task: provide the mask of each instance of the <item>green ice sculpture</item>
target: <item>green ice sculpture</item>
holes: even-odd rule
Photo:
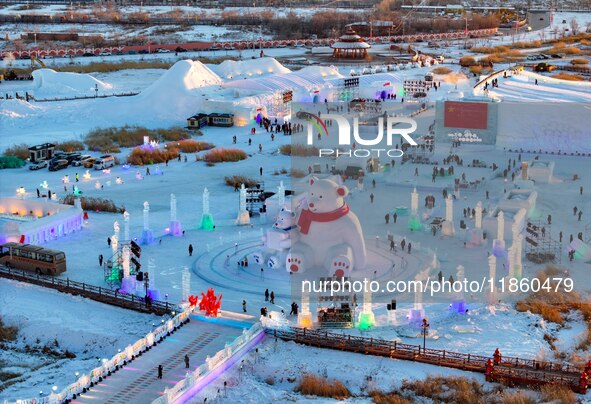
[[[206,187],[203,193],[203,211],[201,219],[200,228],[207,231],[213,231],[215,227],[213,217],[209,210],[209,193]]]
[[[408,228],[412,231],[420,231],[424,228],[423,227],[418,216],[414,214],[409,217],[408,224]]]
[[[375,326],[375,318],[373,314],[374,313],[369,312],[369,313],[362,312],[359,316],[359,322],[358,326],[360,330],[367,330]]]
[[[205,214],[205,213],[201,216],[201,221],[200,228],[207,231],[211,231],[215,229],[213,217],[210,213]]]

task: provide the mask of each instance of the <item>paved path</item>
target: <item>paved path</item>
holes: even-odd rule
[[[74,403],[90,403],[113,404],[127,403],[148,404],[161,395],[166,387],[172,387],[186,375],[184,357],[187,353],[190,358],[190,370],[193,370],[205,362],[206,356],[212,356],[242,333],[241,329],[199,321],[192,317],[191,322],[183,327],[159,344],[125,367],[95,386],[90,392],[81,395]],[[160,363],[164,368],[163,380],[157,379],[157,368]]]

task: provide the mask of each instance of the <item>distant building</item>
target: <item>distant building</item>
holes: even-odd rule
[[[188,129],[197,129],[201,128],[205,126],[213,126],[230,127],[234,126],[234,115],[227,113],[214,113],[208,114],[200,113],[187,118],[187,125]]]
[[[48,160],[52,158],[55,150],[55,145],[50,143],[46,143],[39,145],[33,146],[28,148],[29,152],[29,159],[31,163],[34,163],[41,160]]]
[[[211,126],[215,126],[230,127],[234,125],[234,115],[225,113],[220,114],[216,113],[213,113],[208,115],[208,125]]]
[[[353,30],[349,28],[344,35],[340,36],[338,41],[337,41],[330,46],[333,50],[333,57],[336,58],[365,59],[367,55],[367,51],[371,46],[367,43]]]
[[[188,129],[199,129],[205,126],[207,126],[208,122],[208,118],[207,114],[200,113],[190,117],[187,120],[187,125]]]

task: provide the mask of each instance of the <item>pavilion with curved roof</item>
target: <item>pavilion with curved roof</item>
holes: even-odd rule
[[[349,27],[343,36],[339,37],[338,41],[334,42],[331,46],[333,50],[333,58],[363,59],[366,58],[368,50],[371,46],[367,43],[352,29]]]

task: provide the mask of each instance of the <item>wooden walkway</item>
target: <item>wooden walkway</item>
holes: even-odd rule
[[[153,301],[147,306],[143,298],[128,294],[122,294],[117,291],[102,287],[74,281],[68,278],[63,279],[52,276],[35,274],[35,273],[0,266],[0,277],[33,284],[57,290],[61,292],[80,296],[104,303],[113,305],[141,312],[152,313],[159,315],[168,314],[178,310],[176,306],[167,302],[157,301]]]
[[[470,371],[486,373],[486,363],[492,356],[476,355],[436,349],[424,349],[419,345],[404,344],[393,341],[332,333],[324,330],[313,330],[292,327],[285,329],[266,329],[266,333],[280,339],[317,347],[406,360]],[[555,384],[564,385],[579,393],[586,393],[579,386],[579,378],[584,368],[568,364],[513,357],[502,357],[501,362],[493,367],[491,374],[487,375],[487,380],[501,382],[512,385],[534,386],[548,384]]]

